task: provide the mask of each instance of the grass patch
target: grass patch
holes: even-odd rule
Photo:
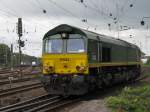
[[[150,64],[143,64],[142,67],[150,67]]]
[[[136,87],[125,87],[122,91],[120,95],[116,96],[112,96],[107,98],[106,101],[107,106],[111,108],[113,112],[150,112],[150,83],[146,83],[146,84],[140,86],[135,88]]]
[[[146,73],[142,76],[146,77],[150,77],[150,73]]]

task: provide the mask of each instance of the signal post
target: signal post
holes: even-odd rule
[[[21,66],[22,58],[22,54],[21,47],[24,47],[24,41],[21,40],[22,34],[22,18],[18,18],[17,28],[17,32],[19,39],[18,38],[19,50],[19,70],[21,78],[22,78],[22,71]]]

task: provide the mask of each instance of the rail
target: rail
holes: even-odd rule
[[[2,97],[14,94],[25,91],[34,89],[39,88],[43,87],[42,86],[41,83],[33,83],[35,84],[25,85],[17,87],[4,90],[1,90],[0,93],[0,97]]]
[[[19,111],[24,112],[35,112],[39,111],[42,112],[40,111],[44,112],[56,109],[66,105],[74,102],[79,101],[79,99],[77,98],[69,98],[69,96],[57,96],[47,95],[43,95],[26,101],[25,101],[18,103],[8,106],[0,108],[0,111],[5,112],[21,112]]]

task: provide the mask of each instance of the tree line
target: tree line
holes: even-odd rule
[[[0,44],[0,68],[5,67],[10,67],[12,65],[14,67],[16,67],[20,65],[19,57],[19,53],[12,53],[12,52],[9,46],[5,44]],[[40,58],[33,56],[31,56],[26,54],[22,54],[21,57],[22,58],[21,65],[32,65],[32,62],[37,62],[35,63],[39,65],[40,61]]]

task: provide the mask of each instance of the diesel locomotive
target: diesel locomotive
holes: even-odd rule
[[[123,40],[99,34],[65,24],[62,24],[49,31],[44,35],[43,40],[43,52],[42,56],[43,70],[43,74],[41,80],[44,87],[50,94],[65,95],[81,95],[98,88],[106,87],[113,84],[128,81],[134,80],[140,76],[141,66],[140,62],[141,52],[137,46],[127,42]]]

